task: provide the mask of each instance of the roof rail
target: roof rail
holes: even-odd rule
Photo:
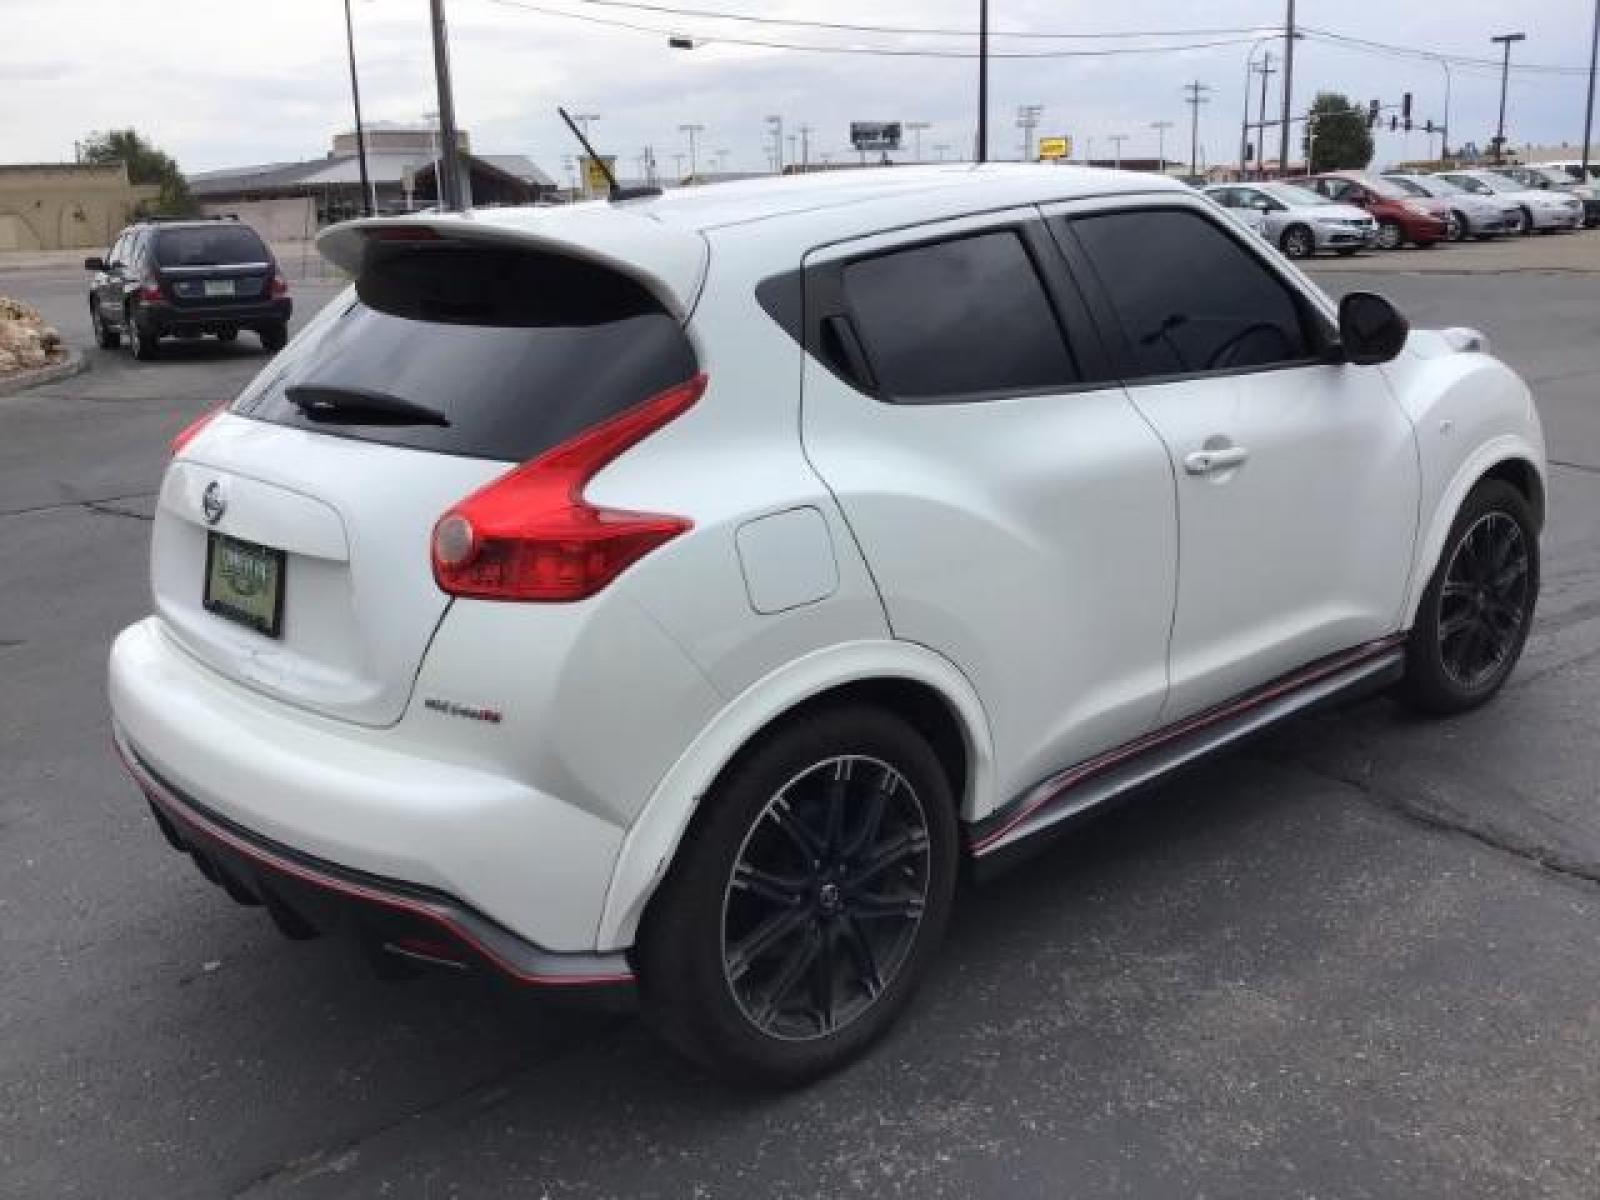
[[[240,219],[236,213],[226,213],[191,216],[159,215],[151,215],[141,218],[142,223],[156,224],[167,223],[195,223],[209,221],[232,221],[236,222]]]

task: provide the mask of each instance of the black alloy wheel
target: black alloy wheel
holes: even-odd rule
[[[1281,248],[1287,257],[1293,259],[1304,259],[1312,257],[1315,252],[1315,240],[1311,231],[1303,225],[1295,225],[1286,230],[1282,238]]]
[[[120,345],[121,335],[119,331],[107,325],[104,320],[99,304],[93,304],[91,308],[91,322],[97,345],[104,349],[115,349]]]
[[[1403,232],[1398,223],[1391,221],[1381,221],[1379,225],[1378,235],[1376,244],[1382,250],[1394,250],[1400,248],[1404,240]]]
[[[722,947],[724,975],[744,1016],[766,1035],[790,1041],[825,1037],[857,1020],[896,977],[907,959],[927,903],[930,878],[928,822],[920,798],[898,771],[874,758],[843,756],[821,761],[790,781],[773,797],[747,835],[726,885],[723,902]]]
[[[1477,690],[1498,673],[1521,642],[1529,609],[1530,563],[1529,550],[1520,526],[1508,515],[1495,510],[1478,518],[1455,545],[1438,598],[1437,633],[1444,672],[1465,691]]]
[[[1454,243],[1462,242],[1470,236],[1470,224],[1464,214],[1456,210],[1451,210],[1447,218],[1447,240]]]
[[[124,328],[128,338],[129,348],[136,360],[149,361],[156,359],[159,353],[158,336],[142,327],[133,311],[130,307],[125,314]]]
[[[1527,499],[1506,481],[1492,479],[1481,482],[1468,497],[1451,528],[1441,558],[1420,601],[1406,647],[1406,673],[1398,693],[1420,711],[1437,714],[1459,713],[1488,701],[1506,681],[1520,656],[1531,628],[1539,586],[1540,570],[1537,528]]]
[[[707,793],[643,919],[632,955],[646,1018],[676,1049],[719,1074],[743,1083],[790,1086],[817,1077],[855,1058],[893,1025],[936,955],[953,902],[959,853],[957,806],[945,768],[925,738],[896,713],[868,704],[844,704],[796,717],[761,735],[730,764]]]

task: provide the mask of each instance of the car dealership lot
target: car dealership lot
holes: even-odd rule
[[[524,1008],[449,977],[392,988],[371,980],[343,946],[283,942],[259,912],[233,906],[164,845],[110,750],[102,678],[109,636],[145,611],[147,517],[167,438],[204,407],[227,398],[265,361],[254,343],[177,345],[156,365],[90,348],[91,372],[0,403],[0,762],[0,917],[0,1192],[34,1195],[820,1195],[1062,1194],[1283,1196],[1592,1195],[1600,1188],[1593,1133],[1600,1119],[1600,812],[1600,415],[1596,411],[1600,235],[1582,233],[1313,263],[1329,288],[1380,287],[1420,323],[1477,325],[1537,391],[1553,460],[1544,599],[1528,654],[1501,700],[1454,723],[1419,723],[1381,700],[1297,723],[1102,820],[965,903],[932,984],[905,1024],[862,1065],[787,1097],[737,1095],[693,1075],[625,1017]],[[88,345],[80,272],[0,273],[0,290],[41,307],[75,345]],[[332,284],[295,282],[300,320],[332,293]]]

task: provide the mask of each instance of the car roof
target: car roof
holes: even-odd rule
[[[1092,168],[1022,164],[953,164],[840,170],[676,188],[662,194],[614,202],[604,200],[561,206],[523,206],[353,221],[326,230],[318,239],[319,249],[338,266],[359,271],[368,234],[380,239],[400,226],[422,225],[453,239],[545,246],[632,274],[677,313],[688,311],[705,273],[713,231],[760,225],[775,258],[792,250],[877,233],[889,229],[1015,207],[1110,195],[1196,195],[1188,186],[1166,176]]]

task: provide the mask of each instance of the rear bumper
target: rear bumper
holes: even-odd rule
[[[256,853],[253,868],[281,878],[283,860],[309,869],[288,874],[304,883],[352,878],[390,899],[426,894],[430,903],[476,914],[528,948],[511,965],[548,955],[580,964],[579,974],[626,973],[621,957],[609,957],[604,973],[594,968],[596,933],[623,832],[615,825],[511,777],[449,760],[423,747],[409,723],[375,730],[302,712],[216,674],[175,643],[156,617],[125,629],[111,648],[108,688],[118,743],[140,783],[170,820],[218,841],[218,828]],[[349,895],[329,883],[320,890]],[[533,976],[564,973],[540,968]]]
[[[284,933],[297,939],[322,933],[348,935],[368,949],[422,965],[488,972],[523,987],[614,991],[620,999],[632,990],[633,978],[624,955],[556,954],[536,946],[446,893],[361,872],[322,860],[256,834],[208,809],[156,774],[118,728],[114,733],[117,750],[149,802],[158,825],[172,846],[192,857],[203,874],[242,903],[263,905]]]
[[[138,319],[147,331],[157,335],[187,329],[229,327],[251,328],[289,322],[293,310],[292,299],[286,298],[250,304],[206,305],[147,304],[140,307]]]

